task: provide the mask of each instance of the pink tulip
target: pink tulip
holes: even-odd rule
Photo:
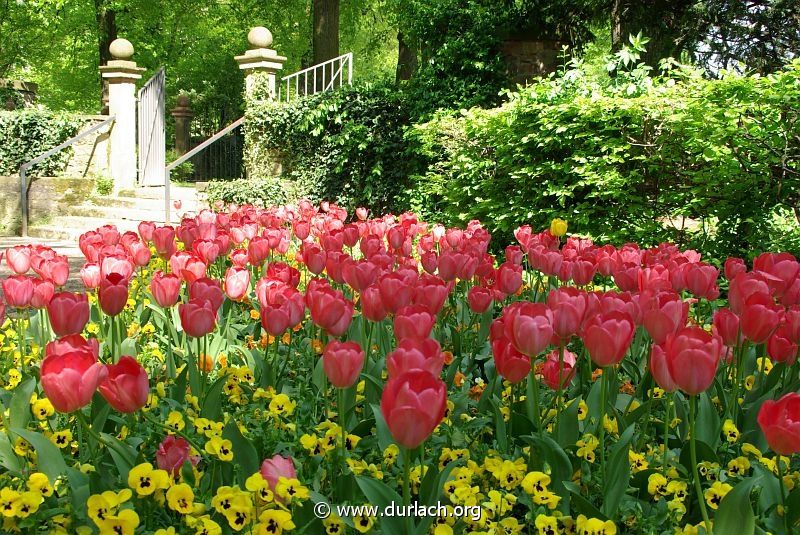
[[[34,291],[34,284],[32,278],[22,275],[12,275],[2,281],[2,290],[7,304],[12,307],[21,308],[26,308],[30,306]]]
[[[436,321],[436,317],[431,313],[425,305],[410,305],[399,310],[395,316],[394,321],[394,335],[397,341],[399,342],[405,339],[412,339],[421,340],[429,337],[434,325]]]
[[[622,312],[610,312],[608,313],[595,315],[585,323],[582,330],[581,337],[593,361],[599,366],[603,367],[618,364],[624,357],[631,343],[635,330],[635,326],[629,314]]]
[[[68,292],[61,292],[54,295],[47,306],[48,315],[50,319],[50,323],[55,334],[60,337],[72,334],[80,334],[87,323],[89,319],[90,310],[86,294],[79,294]]]
[[[412,370],[390,379],[385,386],[381,400],[381,412],[392,435],[399,445],[408,449],[416,448],[426,440],[443,419],[446,407],[447,390],[444,382],[424,370]]]
[[[356,383],[364,363],[365,355],[359,344],[351,341],[347,342],[341,342],[334,340],[327,344],[322,355],[323,363],[323,369],[330,382],[334,387],[341,388],[348,388]]]
[[[225,282],[225,292],[229,299],[236,301],[240,300],[247,295],[249,289],[250,277],[250,272],[248,269],[239,267],[231,267],[226,271]]]
[[[45,394],[58,412],[69,413],[79,409],[90,403],[93,395],[108,373],[105,367],[97,361],[97,346],[88,343],[78,335],[70,335],[60,342],[50,342],[46,348],[46,355],[41,364],[41,385]]]
[[[146,371],[132,356],[122,356],[116,364],[106,365],[107,375],[99,384],[98,389],[100,393],[115,410],[122,413],[132,413],[142,408],[147,402],[149,391],[149,379]]]
[[[269,484],[270,488],[274,491],[280,478],[283,477],[289,479],[296,478],[296,472],[293,461],[291,457],[285,457],[276,454],[271,458],[265,459],[262,463],[260,470],[262,476]]]
[[[688,394],[695,395],[707,390],[713,382],[721,356],[723,345],[719,336],[710,334],[699,327],[685,327],[676,332],[669,335],[663,346],[664,356],[669,374],[676,386]]]
[[[542,375],[545,382],[552,390],[564,389],[572,380],[577,370],[576,365],[577,359],[575,354],[565,349],[563,351],[563,361],[560,361],[561,357],[557,348],[547,355],[542,371]]]

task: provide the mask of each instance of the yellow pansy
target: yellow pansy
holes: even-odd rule
[[[53,493],[53,488],[48,477],[44,473],[38,472],[34,472],[28,477],[27,486],[29,490],[39,492],[44,497],[50,497]]]
[[[740,433],[738,429],[734,423],[731,419],[726,419],[723,425],[722,430],[723,434],[728,442],[734,443],[739,439]]]
[[[219,460],[227,462],[232,460],[233,458],[232,442],[227,439],[221,439],[220,437],[214,436],[205,444],[205,451],[210,454],[216,456]]]
[[[705,491],[704,494],[705,500],[709,507],[716,510],[725,495],[732,490],[732,486],[726,483],[722,483],[718,481],[715,481],[710,488]]]
[[[658,500],[660,496],[667,494],[668,484],[668,479],[659,473],[653,473],[648,478],[648,493],[652,495],[654,500]]]
[[[45,398],[40,398],[33,402],[31,408],[33,415],[39,420],[44,420],[50,418],[54,413],[54,408],[52,404],[49,399]]]
[[[172,486],[167,490],[166,497],[168,505],[172,510],[182,514],[190,514],[193,510],[193,506],[194,494],[191,488],[188,484],[183,483]]]
[[[137,495],[142,496],[147,496],[152,494],[159,489],[165,489],[169,487],[169,474],[164,470],[158,469],[154,469],[150,463],[142,463],[131,469],[128,476],[128,483],[129,487],[136,491]]]
[[[588,518],[583,515],[579,515],[576,522],[577,532],[580,535],[615,535],[617,531],[615,524],[609,520],[605,521],[594,518]]]
[[[259,515],[259,522],[256,526],[256,533],[259,535],[280,535],[285,531],[289,531],[295,529],[295,524],[293,523],[291,513],[281,509],[267,509]]]
[[[304,500],[309,498],[309,490],[301,484],[300,481],[295,478],[288,478],[281,476],[278,480],[275,490],[275,494],[281,498],[287,503],[290,503],[296,500]]]

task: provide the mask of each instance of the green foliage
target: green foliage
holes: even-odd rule
[[[18,174],[19,166],[77,134],[82,120],[66,114],[59,114],[43,111],[25,110],[21,111],[0,111],[0,175]],[[30,170],[31,176],[52,174],[62,171],[69,157],[70,149],[65,149]]]
[[[246,147],[245,156],[250,175],[263,178],[272,174],[277,162],[282,166],[282,177],[294,185],[296,195],[316,201],[329,200],[351,209],[361,205],[368,206],[376,211],[401,210],[406,206],[401,202],[414,161],[404,157],[405,145],[402,129],[411,121],[402,95],[384,86],[363,85],[295,100],[289,103],[271,102],[255,103],[248,108],[245,125]]]
[[[218,201],[237,204],[253,204],[263,206],[277,205],[284,204],[289,200],[286,187],[279,178],[268,176],[257,178],[248,178],[233,180],[217,180],[209,182],[206,190],[208,201],[212,204]]]
[[[170,176],[171,181],[186,182],[191,180],[194,175],[194,164],[188,160],[171,169]],[[178,159],[178,153],[173,149],[169,149],[166,154],[166,162],[172,162]]]
[[[99,176],[95,181],[95,188],[96,192],[100,195],[109,195],[113,191],[113,187],[114,183],[112,178],[105,176]]]
[[[450,113],[439,114],[433,121],[413,127],[407,136],[414,152],[427,159],[429,170],[415,178],[414,203],[452,222],[478,218],[494,233],[507,236],[521,223],[543,229],[553,216],[568,218],[571,230],[618,243],[635,240],[647,246],[666,239],[716,255],[735,254],[751,256],[767,248],[787,248],[797,253],[797,210],[800,194],[800,62],[795,62],[784,71],[765,77],[728,75],[719,80],[706,80],[695,71],[677,67],[664,77],[651,78],[639,68],[619,72],[612,83],[602,85],[586,77],[579,64],[510,95],[510,100],[495,110],[472,109],[457,117]],[[776,217],[791,230],[788,243],[778,232]]]

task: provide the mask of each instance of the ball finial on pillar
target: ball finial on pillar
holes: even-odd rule
[[[273,37],[271,33],[267,28],[260,26],[251,29],[247,37],[249,43],[252,49],[265,48],[269,48],[273,42]]]
[[[130,60],[134,53],[133,45],[127,40],[123,38],[117,38],[109,45],[109,51],[114,59],[123,60]]]

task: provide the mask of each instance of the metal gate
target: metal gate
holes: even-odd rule
[[[165,146],[165,70],[162,66],[138,92],[138,175],[139,185],[146,186],[163,186],[165,182],[165,167],[166,163]]]

